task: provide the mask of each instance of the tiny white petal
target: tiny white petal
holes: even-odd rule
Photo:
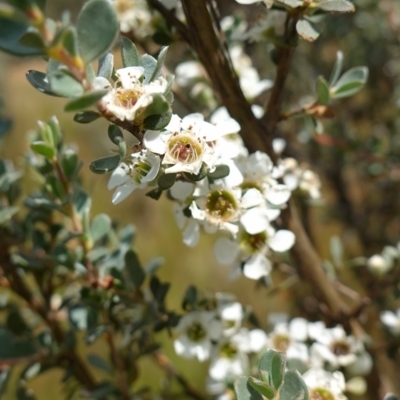
[[[176,181],[174,185],[170,188],[171,196],[176,199],[181,201],[185,201],[187,198],[193,194],[195,187],[194,183],[180,181]]]
[[[276,252],[284,252],[288,250],[294,245],[295,241],[295,236],[292,231],[286,230],[279,230],[268,241],[268,244],[271,249]]]
[[[277,206],[285,204],[289,199],[291,195],[291,191],[289,189],[286,185],[279,184],[272,186],[268,191],[266,197],[268,201],[272,204]]]
[[[129,182],[129,183],[122,185],[117,188],[113,194],[112,198],[112,202],[114,205],[119,203],[126,199],[133,191],[133,190],[138,187],[132,183],[134,182]]]
[[[217,239],[214,248],[215,255],[218,262],[223,265],[228,265],[232,264],[238,255],[240,250],[238,244],[234,241],[224,237]]]
[[[264,276],[268,276],[272,268],[270,261],[266,257],[261,254],[257,254],[249,258],[246,262],[243,269],[243,273],[247,278],[257,280]]]

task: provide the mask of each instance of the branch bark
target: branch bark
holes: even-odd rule
[[[206,400],[207,398],[197,391],[179,372],[177,372],[169,360],[164,354],[159,351],[155,351],[152,355],[155,362],[172,377],[177,380],[177,381],[182,387],[187,395],[191,398],[198,400]]]

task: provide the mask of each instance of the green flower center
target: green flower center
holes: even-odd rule
[[[263,193],[262,187],[257,183],[252,181],[246,181],[241,184],[241,188],[243,189],[243,192],[245,192],[249,189],[256,189],[261,193]]]
[[[236,200],[233,194],[226,190],[223,189],[219,190],[215,190],[209,193],[207,197],[206,208],[206,212],[212,217],[218,220],[223,221],[228,221],[234,217],[238,209],[238,205]]]
[[[310,392],[310,400],[335,400],[334,396],[333,395],[329,390],[322,388],[315,388],[317,389],[312,389]]]
[[[249,234],[248,232],[244,231],[243,231],[241,235],[240,241],[240,245],[243,251],[247,253],[252,254],[258,252],[264,247],[265,247],[268,237],[266,233],[267,232],[261,232],[257,234]]]
[[[273,338],[273,346],[275,349],[276,350],[282,352],[286,352],[289,346],[290,342],[288,337],[283,335],[274,335]]]
[[[188,164],[192,163],[198,160],[201,156],[203,152],[202,146],[200,142],[189,135],[178,135],[173,136],[169,141],[168,146],[168,151],[172,158],[180,162]]]
[[[223,357],[228,359],[232,359],[238,354],[238,350],[236,346],[233,344],[229,342],[227,342],[221,347],[220,354]]]
[[[199,342],[203,340],[206,337],[207,333],[203,325],[198,322],[193,322],[187,329],[186,333],[188,338],[193,342]]]
[[[131,177],[133,181],[137,183],[141,183],[141,181],[150,171],[152,167],[151,164],[148,163],[144,157],[140,157],[134,161],[130,158],[126,160],[126,164],[127,164],[129,169],[127,172]]]

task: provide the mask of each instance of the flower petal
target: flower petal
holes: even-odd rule
[[[129,183],[119,186],[115,191],[112,197],[112,203],[115,205],[121,202],[127,198],[138,186],[133,183],[134,182],[129,182]]]
[[[234,241],[225,237],[222,237],[217,240],[215,244],[214,249],[215,255],[218,262],[223,265],[229,265],[233,263],[238,255],[240,251],[238,244]]]
[[[275,233],[275,235],[268,240],[268,244],[271,249],[276,252],[284,252],[288,250],[294,245],[295,241],[295,236],[292,231],[286,230],[280,230]]]
[[[243,269],[243,273],[247,278],[257,280],[264,276],[268,276],[272,268],[270,261],[262,254],[257,254],[257,255],[250,257],[246,262]]]

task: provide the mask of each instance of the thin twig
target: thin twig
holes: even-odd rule
[[[123,400],[130,400],[130,391],[125,368],[124,363],[116,347],[114,340],[113,332],[110,332],[110,330],[106,330],[106,339],[109,345],[113,361],[118,373],[118,379],[120,383],[121,396]],[[111,329],[111,327],[108,328]]]
[[[157,351],[152,354],[154,360],[163,370],[167,372],[167,374],[174,378],[182,387],[187,395],[192,398],[198,400],[206,400],[207,398],[200,393],[177,371],[175,369],[169,360],[164,354],[159,351]]]

